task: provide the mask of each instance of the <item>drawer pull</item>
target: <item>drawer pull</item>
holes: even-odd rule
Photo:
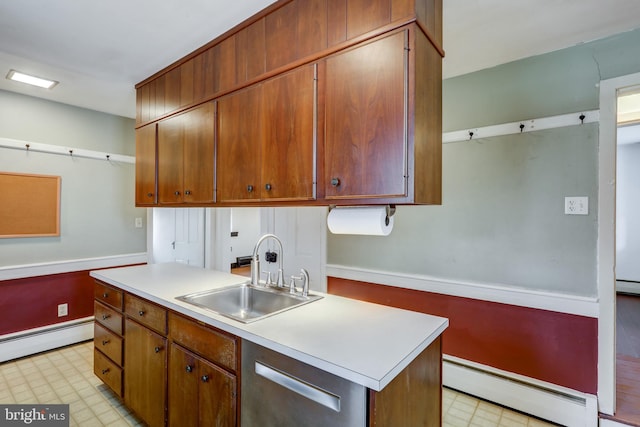
[[[154,349],[155,353],[159,353],[162,349],[162,347],[156,346]]]
[[[110,370],[109,368],[105,369],[104,369],[101,371],[103,375],[107,374]]]
[[[140,310],[138,314],[141,316],[144,316],[145,312],[146,311]]]
[[[201,378],[202,382],[205,383],[209,381],[209,376],[207,375],[203,375]]]
[[[110,341],[111,340],[103,340],[102,343],[103,346],[108,344]]]
[[[109,294],[106,292],[104,293],[103,294],[103,298],[108,298]]]
[[[338,178],[332,178],[331,181],[331,185],[335,187],[338,187],[340,184],[340,179]]]
[[[109,314],[103,314],[102,317],[103,320],[105,320],[111,317]]]
[[[185,369],[187,371],[185,372],[191,373],[193,371],[193,367],[191,365],[187,365]]]

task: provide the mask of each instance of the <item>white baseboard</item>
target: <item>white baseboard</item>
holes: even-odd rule
[[[443,370],[443,385],[456,390],[550,421],[566,426],[587,427],[598,427],[597,397],[542,381],[472,362],[452,356],[444,355]]]
[[[600,419],[600,423],[599,426],[602,427],[629,427],[629,425],[627,424],[617,422],[612,420],[606,419]]]
[[[69,345],[89,340],[93,338],[94,333],[93,316],[76,320],[0,336],[0,363]]]

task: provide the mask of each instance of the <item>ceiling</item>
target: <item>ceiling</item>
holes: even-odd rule
[[[135,116],[135,84],[211,40],[273,2],[272,0],[231,1],[225,0],[113,0],[107,1],[49,0],[0,1],[0,89],[16,92],[131,118]],[[526,57],[560,49],[640,27],[640,8],[635,0],[538,0],[534,1],[492,0],[444,0],[444,48],[447,53],[442,67],[445,78],[468,73]],[[34,88],[4,79],[10,68],[59,81],[59,85],[50,90]]]

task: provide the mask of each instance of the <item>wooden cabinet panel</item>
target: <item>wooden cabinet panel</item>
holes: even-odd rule
[[[95,281],[94,286],[94,295],[95,299],[108,305],[109,305],[118,310],[122,310],[123,306],[123,292],[120,290],[107,285],[99,281]]]
[[[134,319],[138,322],[162,334],[166,335],[167,329],[167,310],[150,302],[129,294],[125,294],[124,305],[124,311],[126,315]]]
[[[407,70],[408,62],[406,49],[407,31],[401,31],[326,59],[325,114],[325,144],[324,163],[325,171],[324,184],[326,199],[404,197],[406,193],[407,120]]]
[[[127,318],[125,322],[124,387],[124,393],[125,403],[149,425],[153,427],[165,425],[165,407],[167,383],[167,361],[166,338]]]
[[[122,335],[123,328],[122,325],[123,317],[120,312],[97,301],[94,301],[94,310],[95,320],[100,323],[107,328],[116,333]]]
[[[198,389],[199,385],[198,362],[196,356],[184,350],[175,344],[171,344],[169,359],[168,388],[168,423],[169,427],[197,427],[199,422],[198,405]],[[202,424],[205,425],[214,425],[212,424]]]
[[[327,11],[327,6],[328,0],[308,0],[304,1],[298,0],[297,31],[295,38],[298,49],[298,58],[303,58],[307,56],[321,51],[327,48],[327,36],[328,32]]]
[[[266,70],[269,71],[294,61],[298,58],[296,46],[297,40],[297,10],[299,1],[292,1],[266,16],[265,20],[266,32]]]
[[[158,123],[158,203],[163,204],[194,203],[210,203],[214,201],[214,105],[210,102],[194,108],[184,113],[166,119]]]
[[[236,427],[236,394],[236,377],[204,359],[199,359],[199,374],[200,382],[198,403],[199,411],[199,425],[206,426]]]
[[[237,338],[228,335],[204,326],[176,314],[170,312],[169,317],[169,334],[171,339],[199,354],[205,358],[218,364],[234,372],[238,369],[238,359]]]
[[[119,396],[122,397],[122,393],[123,389],[122,384],[122,369],[96,349],[94,349],[94,374]]]
[[[217,103],[217,142],[218,146],[217,155],[217,193],[219,202],[228,202],[252,200],[259,200],[260,168],[261,161],[260,154],[263,131],[261,100],[262,100],[262,85],[256,85],[221,98]]]
[[[232,35],[213,47],[214,64],[213,73],[213,83],[214,93],[216,93],[230,89],[236,85],[236,76],[237,72],[236,57],[236,36]]]
[[[327,34],[327,40],[329,48],[347,40],[347,0],[327,0],[327,19],[328,23]]]
[[[236,44],[236,84],[241,84],[254,78],[266,72],[265,26],[265,18],[262,18],[235,34]]]
[[[135,194],[136,206],[151,206],[157,204],[156,155],[156,124],[150,124],[143,127],[136,129],[136,162],[135,167],[136,183]]]
[[[160,113],[156,105],[157,118],[163,114],[175,111],[181,106],[181,67],[177,67],[163,75],[164,79],[164,104],[163,113]],[[157,94],[156,99],[161,99]]]
[[[347,40],[387,24],[391,22],[391,0],[379,0],[375,1],[367,0],[347,0]]]
[[[262,148],[262,159],[261,198],[265,200],[310,200],[314,198],[315,169],[314,167],[315,153],[314,139],[315,71],[314,65],[309,65],[265,82],[263,91],[265,123],[265,136]]]
[[[193,58],[183,63],[180,67],[180,107],[186,106],[194,102],[194,86],[195,80],[194,69],[195,59]]]
[[[121,337],[115,334],[99,324],[100,323],[94,323],[94,347],[97,349],[118,365],[122,366],[123,342]]]

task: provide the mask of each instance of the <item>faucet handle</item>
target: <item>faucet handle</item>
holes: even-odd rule
[[[297,293],[297,289],[295,284],[296,280],[302,280],[302,277],[293,276],[292,274],[289,287],[289,291],[292,295],[293,294]]]
[[[270,286],[273,284],[272,279],[272,272],[270,271],[265,271],[267,272],[262,272],[262,274],[266,274],[267,275],[267,279],[265,284],[266,286]]]

